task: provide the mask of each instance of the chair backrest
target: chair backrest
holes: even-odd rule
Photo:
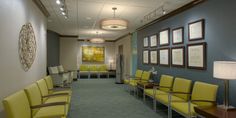
[[[43,96],[47,96],[49,93],[46,82],[44,79],[41,79],[36,82],[40,91],[42,97]],[[45,100],[44,98],[43,100]]]
[[[48,67],[49,73],[50,74],[58,74],[59,72],[57,67]]]
[[[148,81],[150,79],[151,73],[152,72],[145,71],[144,70],[141,78],[141,81]]]
[[[142,76],[143,71],[141,70],[136,70],[135,77],[139,78],[143,77]]]
[[[62,65],[58,65],[60,66],[57,66],[58,70],[60,73],[65,71]]]
[[[98,66],[98,71],[107,71],[108,70],[106,65],[104,64]]]
[[[168,87],[166,88],[160,88],[160,90],[165,91],[170,91],[172,87],[173,83],[174,77],[169,75],[161,75],[161,77],[159,85],[163,87]]]
[[[191,91],[191,87],[192,81],[187,79],[176,77],[174,81],[173,87],[172,90],[173,92],[177,92],[190,93]],[[187,101],[189,97],[189,95],[187,94],[173,94],[176,96],[182,98]]]
[[[88,65],[82,65],[84,64],[80,65],[79,70],[82,71],[89,71],[89,69]]]
[[[52,78],[49,74],[49,76],[47,76],[44,78],[46,82],[48,89],[53,89],[53,83]]]
[[[34,83],[28,86],[24,89],[28,98],[30,105],[31,106],[39,105],[42,104],[42,97],[39,89],[36,83]],[[38,110],[39,109],[33,109],[32,112],[33,116],[35,115]]]
[[[31,111],[28,99],[24,91],[22,90],[20,91],[19,91],[7,97],[3,100],[3,104],[7,117],[8,118],[31,118]]]
[[[89,67],[89,71],[98,71],[98,69],[96,65],[90,65]]]
[[[194,100],[203,100],[216,101],[216,97],[218,89],[218,85],[215,85],[202,82],[196,81],[194,84],[193,88],[192,93],[191,99]],[[200,106],[208,106],[212,105],[211,103],[207,102],[196,102],[194,103]]]

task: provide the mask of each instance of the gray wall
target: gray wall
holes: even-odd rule
[[[218,93],[218,102],[222,103],[223,97],[223,81],[213,78],[213,61],[218,60],[236,60],[236,27],[235,23],[236,19],[235,10],[236,12],[236,6],[235,8],[236,0],[227,0],[227,2],[224,0],[208,0],[201,4],[182,13],[148,27],[138,32],[138,47],[142,47],[142,39],[146,36],[152,35],[152,34],[157,33],[162,29],[168,27],[172,29],[180,26],[184,26],[184,30],[185,43],[184,45],[188,44],[187,29],[188,23],[196,20],[204,18],[205,20],[205,27],[206,29],[205,34],[205,38],[204,42],[207,42],[207,70],[204,71],[200,70],[194,70],[185,68],[165,67],[155,66],[160,76],[162,74],[170,74],[170,75],[183,77],[194,80],[217,84],[220,85],[220,89]],[[236,97],[235,91],[236,87],[236,80],[234,81],[230,81],[230,103],[236,106],[235,96]],[[142,48],[138,48],[138,68],[148,70],[153,66],[150,65],[142,65]],[[171,37],[172,39],[172,32]]]
[[[48,30],[47,33],[47,67],[52,66],[57,66],[61,63],[59,61],[60,55],[60,42],[59,35],[56,33],[52,31]]]

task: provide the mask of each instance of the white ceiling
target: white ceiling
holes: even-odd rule
[[[140,21],[144,19],[144,16],[156,9],[160,8],[164,5],[164,8],[168,13],[194,0],[66,0],[66,4],[68,11],[68,19],[64,18],[59,9],[60,6],[56,4],[56,0],[41,0],[50,14],[50,16],[48,19],[48,29],[56,32],[62,35],[79,35],[79,39],[84,39],[91,38],[97,36],[95,31],[98,31],[99,35],[107,40],[114,40],[128,33],[136,30],[136,29],[141,26],[145,24]],[[117,7],[116,16],[125,19],[129,21],[128,29],[121,31],[108,31],[100,29],[100,20],[104,18],[109,18],[113,16],[112,7]],[[161,11],[159,16],[161,16],[162,12]]]

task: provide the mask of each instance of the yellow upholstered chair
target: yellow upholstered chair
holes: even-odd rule
[[[66,93],[50,93],[48,90],[48,88],[45,80],[44,79],[40,79],[42,80],[39,80],[36,82],[40,91],[42,97],[47,96],[49,97],[43,98],[43,101],[49,100],[47,99],[50,98],[52,102],[52,98],[53,99],[54,99],[53,101],[56,101],[61,102],[60,99],[64,100],[64,98],[68,99],[68,101],[63,101],[66,102],[70,103],[71,95],[72,94]]]
[[[151,76],[151,72],[145,71],[143,71],[141,78],[138,78],[130,80],[129,85],[128,83],[129,87],[130,93],[132,88],[134,92],[137,93],[137,84],[138,82],[143,83],[147,83],[149,80]]]
[[[143,71],[141,70],[136,70],[135,75],[134,76],[130,75],[127,75],[125,80],[124,78],[124,84],[129,84],[130,80],[132,81],[133,79],[135,82],[136,79],[140,79],[142,76]]]
[[[160,94],[165,94],[165,95],[169,94],[167,92],[171,91],[171,90],[173,83],[174,77],[169,75],[161,75],[160,81],[159,84],[155,85],[157,87],[155,87],[151,89],[145,89],[144,92],[144,98],[143,98],[145,101],[145,97],[148,96],[152,98],[153,98],[153,106],[155,110],[156,108],[156,100],[155,98],[157,94],[162,95]]]
[[[103,64],[102,65],[98,65],[97,67],[98,71],[97,69],[99,78],[101,78],[101,75],[105,75],[108,79],[108,75],[109,73],[107,67],[107,65]]]
[[[3,100],[3,105],[6,112],[7,118],[47,118],[51,117],[66,118],[65,111],[65,103],[44,104],[43,104],[35,106],[30,106],[30,104],[26,94],[23,90],[20,91],[15,93],[7,97]],[[31,111],[32,109],[37,109],[33,114]]]
[[[49,75],[50,76],[46,76],[44,79],[46,83],[49,93],[52,94],[64,93],[68,93],[70,96],[72,93],[72,91],[70,87],[63,87],[57,88],[59,87],[55,88],[54,88],[51,76]]]
[[[81,75],[85,75],[88,76],[89,79],[90,70],[88,69],[90,69],[88,65],[85,65],[83,64],[79,66],[79,80],[81,76]]]
[[[32,84],[28,86],[24,89],[27,96],[29,100],[29,103],[31,107],[34,106],[45,104],[63,103],[65,103],[63,107],[64,111],[64,116],[67,116],[69,108],[69,106],[68,97],[62,96],[55,97],[49,96],[42,96],[39,88],[35,82],[34,84]],[[32,109],[32,114],[35,115],[38,111],[38,109]]]
[[[176,111],[182,115],[186,117],[191,117],[196,116],[196,114],[194,110],[194,107],[207,106],[205,107],[216,105],[216,98],[218,87],[218,85],[208,84],[209,83],[200,82],[196,81],[198,82],[195,82],[193,88],[191,96],[191,99],[188,101],[171,101],[171,109]],[[187,93],[181,93],[184,94],[189,94]],[[174,91],[173,93],[175,93]]]

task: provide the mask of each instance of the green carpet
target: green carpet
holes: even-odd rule
[[[148,103],[145,103],[141,100],[128,93],[123,87],[125,85],[114,84],[114,79],[81,79],[73,83],[72,87],[73,91],[72,100],[69,116],[69,118],[165,118],[167,117],[167,113],[162,110],[157,111],[157,113],[156,113],[151,109],[151,105],[148,105]]]

